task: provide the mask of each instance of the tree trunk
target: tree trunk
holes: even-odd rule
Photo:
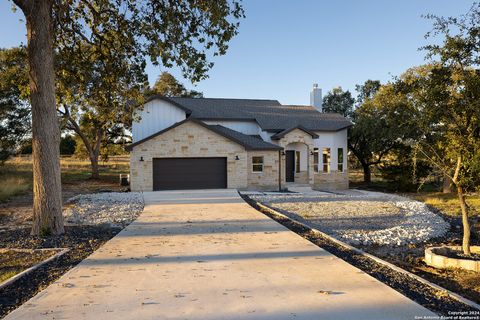
[[[364,174],[364,182],[366,183],[370,183],[371,181],[371,172],[370,165],[362,163],[363,170]]]
[[[94,151],[93,151],[89,153],[89,156],[91,164],[91,178],[94,179],[100,179],[99,171],[99,167],[98,163],[99,153]]]
[[[27,22],[30,95],[32,110],[33,188],[33,224],[31,234],[36,235],[60,234],[64,232],[62,209],[60,163],[59,145],[60,141],[60,131],[55,102],[53,31],[52,24],[52,0],[37,1],[33,0],[15,0],[15,2],[23,11]]]
[[[443,193],[446,194],[451,193],[452,191],[452,180],[449,176],[445,175],[444,174],[443,185]]]
[[[470,246],[470,226],[468,216],[468,209],[463,191],[463,189],[459,184],[457,187],[458,198],[459,198],[462,214],[463,235],[462,248],[465,255],[471,255]]]
[[[459,200],[462,213],[463,236],[462,247],[463,251],[465,255],[471,255],[470,246],[470,226],[468,216],[468,208],[466,203],[464,194],[462,186],[459,180],[459,177],[462,165],[462,156],[458,156],[457,163],[454,175],[452,181],[457,187],[457,193]]]
[[[104,130],[100,128],[98,128],[96,134],[95,142],[94,144],[91,148],[87,148],[89,151],[89,155],[91,163],[92,172],[91,177],[93,179],[98,179],[100,178],[99,171],[98,161],[100,154],[101,143],[103,139],[104,135]]]

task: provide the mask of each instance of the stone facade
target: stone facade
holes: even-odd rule
[[[279,191],[279,151],[248,151],[247,172],[248,190]],[[252,159],[255,156],[263,156],[264,161],[263,172],[253,172],[253,168]]]
[[[313,185],[314,181],[313,160],[313,156],[310,155],[310,151],[313,151],[313,139],[311,135],[299,129],[295,129],[288,133],[279,140],[277,141],[272,141],[285,149],[283,150],[288,150],[288,145],[294,143],[301,143],[307,146],[307,150],[306,154],[307,158],[307,170],[305,171],[296,172],[294,177],[295,183],[308,184]],[[283,185],[285,182],[285,155],[282,158],[282,179]]]
[[[344,172],[332,171],[333,172],[326,173],[318,172],[320,173],[315,173],[314,178],[314,184],[312,188],[318,190],[344,190],[349,188],[348,172]]]
[[[227,157],[227,187],[242,190],[252,190],[273,191],[284,190],[287,186],[285,179],[285,155],[281,155],[282,152],[269,150],[263,151],[246,150],[243,146],[194,122],[186,122],[176,127],[133,147],[130,159],[130,181],[132,191],[153,191],[153,158],[211,157]],[[307,169],[295,174],[295,183],[311,185],[314,189],[323,190],[348,189],[348,176],[347,172],[314,173],[314,158],[310,153],[313,149],[313,139],[309,134],[301,130],[297,129],[288,133],[278,141],[272,141],[287,150],[290,143],[303,143],[307,149]],[[264,163],[263,172],[253,172],[252,156],[264,156]]]
[[[247,189],[278,190],[278,151],[248,151],[242,146],[194,122],[187,122],[132,148],[130,160],[130,182],[132,191],[153,191],[153,158],[212,157],[227,157],[227,187],[243,190]],[[252,172],[251,160],[253,155],[264,156],[264,172],[260,174]],[[142,156],[144,161],[139,161]]]
[[[247,188],[247,152],[244,147],[200,125],[193,122],[187,122],[170,130],[139,145],[135,146],[131,152],[130,167],[131,187],[132,191],[149,191],[153,190],[153,158],[197,157],[227,157],[227,188],[234,188],[243,189]],[[141,156],[145,161],[139,161]],[[238,156],[239,160],[234,159]]]

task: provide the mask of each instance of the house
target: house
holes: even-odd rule
[[[214,188],[234,188],[242,190],[283,190],[292,185],[310,186],[316,190],[348,189],[347,146],[347,129],[353,124],[341,115],[322,112],[322,100],[321,89],[315,84],[310,96],[311,106],[293,105],[282,105],[276,100],[172,97],[154,96],[148,99],[142,108],[137,111],[139,120],[132,124],[133,143],[127,148],[131,153],[130,178],[132,191]]]

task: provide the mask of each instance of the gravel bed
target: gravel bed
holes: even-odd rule
[[[290,219],[284,218],[261,209],[256,204],[256,200],[252,200],[249,196],[243,196],[244,200],[256,209],[313,243],[356,267],[416,302],[439,315],[448,316],[453,312],[476,312],[479,311],[450,297],[443,292],[435,289],[413,278],[394,270],[371,259],[337,244],[327,239]]]
[[[108,192],[104,193],[83,194],[72,197],[66,203],[67,208],[63,212],[66,223],[77,225],[97,225],[106,224],[112,226],[117,226],[124,227],[137,218],[139,214],[143,211],[144,203],[141,193],[135,192]]]
[[[66,226],[64,235],[58,236],[53,236],[42,238],[30,235],[31,228],[25,228],[0,232],[0,243],[2,243],[2,248],[20,248],[29,249],[52,248],[70,248],[70,251],[56,259],[49,262],[28,274],[20,278],[10,285],[0,290],[0,319],[22,304],[56,280],[66,272],[87,257],[104,243],[117,234],[122,228],[112,228],[104,226]]]
[[[321,192],[312,192],[305,194],[254,194],[249,196],[253,199],[273,208],[288,216],[301,221],[353,245],[379,245],[402,246],[408,244],[420,243],[432,238],[443,237],[451,226],[441,217],[430,210],[424,203],[396,195],[364,191],[351,191],[344,194],[332,194]]]

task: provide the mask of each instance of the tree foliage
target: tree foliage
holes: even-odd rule
[[[20,147],[30,132],[30,112],[27,101],[28,97],[28,81],[26,53],[24,48],[14,48],[10,49],[0,49],[0,162],[5,160]]]
[[[376,93],[371,92],[365,96],[363,91],[359,94],[364,96],[363,103],[359,105],[353,114],[353,120],[354,124],[349,133],[349,148],[362,165],[364,172],[364,182],[371,182],[371,166],[381,164],[384,159],[394,150],[403,146],[403,142],[415,136],[416,132],[409,126],[407,121],[410,116],[410,107],[406,98],[396,92],[393,84],[387,84],[379,87]],[[365,88],[365,86],[360,86],[357,88]],[[366,83],[372,83],[370,80]]]
[[[67,65],[65,79],[76,79],[80,82],[100,76],[106,78],[99,83],[113,85],[111,94],[103,97],[89,89],[97,83],[63,88],[61,95],[65,118],[73,125],[69,118],[73,113],[65,107],[71,108],[72,104],[69,98],[77,95],[76,89],[87,93],[87,99],[81,102],[83,108],[92,107],[92,99],[104,110],[111,100],[117,101],[116,89],[129,86],[122,82],[114,82],[119,78],[116,70],[143,69],[149,56],[154,64],[169,67],[177,65],[188,80],[197,81],[205,78],[209,69],[214,65],[211,61],[212,56],[225,54],[230,40],[237,32],[239,19],[245,15],[238,0],[199,1],[125,0],[84,0],[62,1],[12,0],[24,13],[27,26],[29,73],[31,92],[34,192],[34,213],[33,234],[63,233],[63,219],[61,213],[61,194],[59,148],[60,135],[56,116],[54,55],[72,57],[73,62],[82,61],[80,70],[87,70],[87,77],[83,78],[83,71],[69,70]],[[100,113],[91,112],[95,116],[101,117]],[[93,66],[85,65],[93,61]],[[99,70],[107,71],[100,75]],[[109,109],[116,109],[111,104]]]
[[[199,98],[204,97],[202,93],[194,90],[190,90],[186,89],[184,85],[177,80],[174,76],[167,72],[162,72],[156,81],[151,91],[152,94],[159,94],[166,97],[186,97]]]
[[[349,91],[343,91],[342,87],[334,88],[325,95],[323,99],[323,103],[322,108],[324,112],[329,112],[338,113],[343,115],[348,118],[352,118],[353,109],[355,100]]]

